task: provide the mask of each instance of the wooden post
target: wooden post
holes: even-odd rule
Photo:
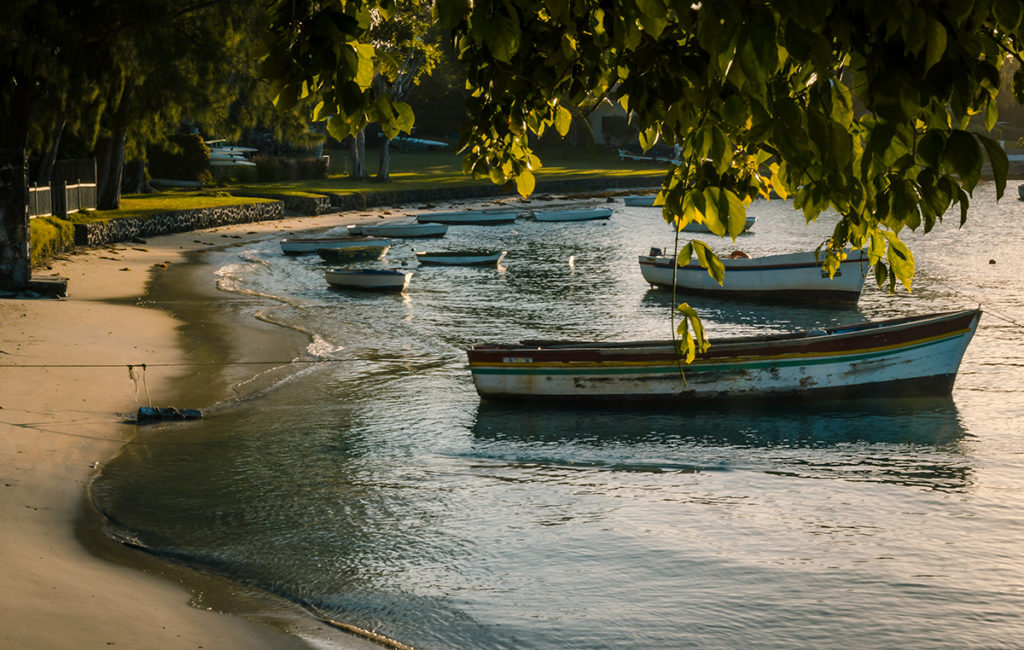
[[[0,290],[19,291],[27,289],[31,280],[30,259],[30,241],[28,199],[28,163],[27,154],[24,149],[0,149]]]

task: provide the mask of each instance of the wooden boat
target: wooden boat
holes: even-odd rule
[[[662,255],[660,249],[652,249],[650,254],[639,257],[640,270],[645,280],[653,286],[671,287],[673,283],[673,265],[675,285],[685,293],[782,302],[805,302],[810,301],[854,304],[859,300],[868,267],[868,255],[862,250],[851,251],[831,279],[813,252],[755,257],[720,258],[726,270],[723,284],[719,285],[694,259],[684,266],[673,264],[674,257]]]
[[[331,263],[336,264],[377,259],[382,257],[390,249],[390,243],[377,245],[367,245],[333,248],[322,248],[317,250],[318,255],[325,261]],[[382,240],[386,242],[389,240]]]
[[[397,220],[376,224],[347,226],[349,233],[355,235],[403,238],[438,237],[445,235],[448,227],[446,224],[434,223],[420,223],[414,220]]]
[[[622,343],[531,342],[475,345],[468,352],[469,365],[477,391],[483,398],[506,399],[599,400],[664,400],[682,403],[699,400],[758,400],[920,396],[949,396],[963,355],[978,325],[981,310],[967,310],[878,321],[778,335],[729,338],[715,341],[689,365],[682,362],[672,341],[649,341]]]
[[[373,245],[378,246],[382,245],[390,246],[390,240],[376,237],[345,236],[335,237],[307,238],[285,238],[281,240],[282,252],[287,255],[297,255],[314,253],[321,249],[333,249]]]
[[[704,223],[691,222],[691,223],[684,227],[682,232],[699,233],[709,233],[711,232]],[[744,227],[742,232],[749,232],[757,219],[752,215],[748,214],[746,217]]]
[[[653,195],[633,195],[624,197],[624,205],[632,207],[654,207],[654,202],[657,195],[651,194]]]
[[[613,209],[606,207],[596,207],[592,208],[584,208],[554,209],[535,211],[534,216],[537,221],[551,222],[562,221],[578,221],[602,219],[607,219],[612,215]]]
[[[409,271],[400,269],[372,269],[330,269],[325,272],[325,278],[330,285],[340,288],[379,291],[404,291],[408,285],[413,273]]]
[[[477,250],[468,250],[464,251],[424,252],[415,252],[417,259],[421,264],[436,265],[485,265],[498,264],[503,259],[507,252],[503,251]]]
[[[416,220],[420,223],[438,223],[452,225],[486,225],[512,223],[518,216],[516,210],[467,210],[461,211],[416,214]]]

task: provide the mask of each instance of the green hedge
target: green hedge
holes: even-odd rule
[[[169,143],[163,147],[150,147],[147,151],[148,168],[151,177],[181,180],[197,180],[200,176],[209,166],[209,159],[210,151],[200,135],[176,135],[169,138]]]
[[[30,262],[33,267],[42,266],[49,260],[72,249],[74,238],[74,227],[72,223],[56,217],[34,217],[30,222]]]

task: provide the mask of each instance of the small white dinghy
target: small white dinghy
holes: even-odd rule
[[[692,222],[683,228],[683,232],[700,233],[709,233],[711,232],[704,223]],[[742,232],[745,233],[750,231],[756,220],[754,216],[748,214],[745,219],[745,223]]]
[[[360,225],[354,225],[348,226],[349,233],[353,235],[373,236],[403,238],[432,237],[440,237],[446,234],[448,225],[439,223],[420,223],[413,219],[411,220],[398,220],[376,224]]]
[[[868,267],[868,254],[862,250],[850,251],[832,278],[822,268],[822,264],[813,251],[751,258],[740,251],[734,251],[733,256],[720,258],[725,270],[724,282],[720,286],[694,258],[684,265],[674,264],[674,258],[655,248],[647,255],[639,256],[640,270],[645,280],[651,285],[670,288],[673,283],[685,293],[792,303],[815,303],[824,302],[854,305],[859,300]]]
[[[519,214],[514,210],[508,209],[501,210],[471,210],[416,214],[416,220],[420,223],[435,223],[453,225],[487,225],[513,223]]]
[[[325,279],[331,286],[341,288],[374,291],[392,291],[401,292],[405,290],[409,283],[413,274],[412,271],[401,269],[336,269],[325,270]]]
[[[624,197],[624,205],[632,207],[654,207],[654,202],[656,197],[655,193],[650,195],[632,195]]]
[[[347,234],[342,236],[313,238],[283,238],[280,243],[283,253],[287,255],[298,255],[315,253],[322,249],[336,249],[363,246],[391,246],[391,240],[375,237],[351,236]]]
[[[422,252],[415,252],[417,259],[421,264],[434,265],[487,265],[498,264],[506,256],[506,251],[470,250],[466,251]]]
[[[547,210],[535,211],[534,216],[537,221],[549,222],[566,221],[579,221],[603,219],[609,218],[614,211],[608,207],[595,207],[589,208],[551,209]]]

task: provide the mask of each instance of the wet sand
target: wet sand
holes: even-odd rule
[[[139,305],[153,274],[165,273],[196,251],[302,230],[339,225],[367,218],[366,212],[239,225],[154,238],[143,244],[121,244],[83,252],[53,264],[53,271],[69,278],[69,299],[0,299],[0,516],[4,523],[0,532],[0,647],[277,648],[322,646],[363,648],[379,646],[346,633],[332,631],[295,606],[267,594],[174,565],[111,541],[102,534],[101,519],[87,498],[88,482],[124,444],[131,444],[140,427],[123,422],[151,397],[154,405],[183,405],[174,401],[202,394],[208,399],[226,396],[234,375],[158,365],[181,363],[203,355],[203,346],[166,305]],[[268,325],[256,325],[249,351],[294,348],[302,339]],[[206,303],[216,301],[214,280],[197,271],[194,287],[182,288]],[[128,364],[148,363],[144,382],[129,378]],[[224,353],[246,355],[246,349],[232,349]]]

